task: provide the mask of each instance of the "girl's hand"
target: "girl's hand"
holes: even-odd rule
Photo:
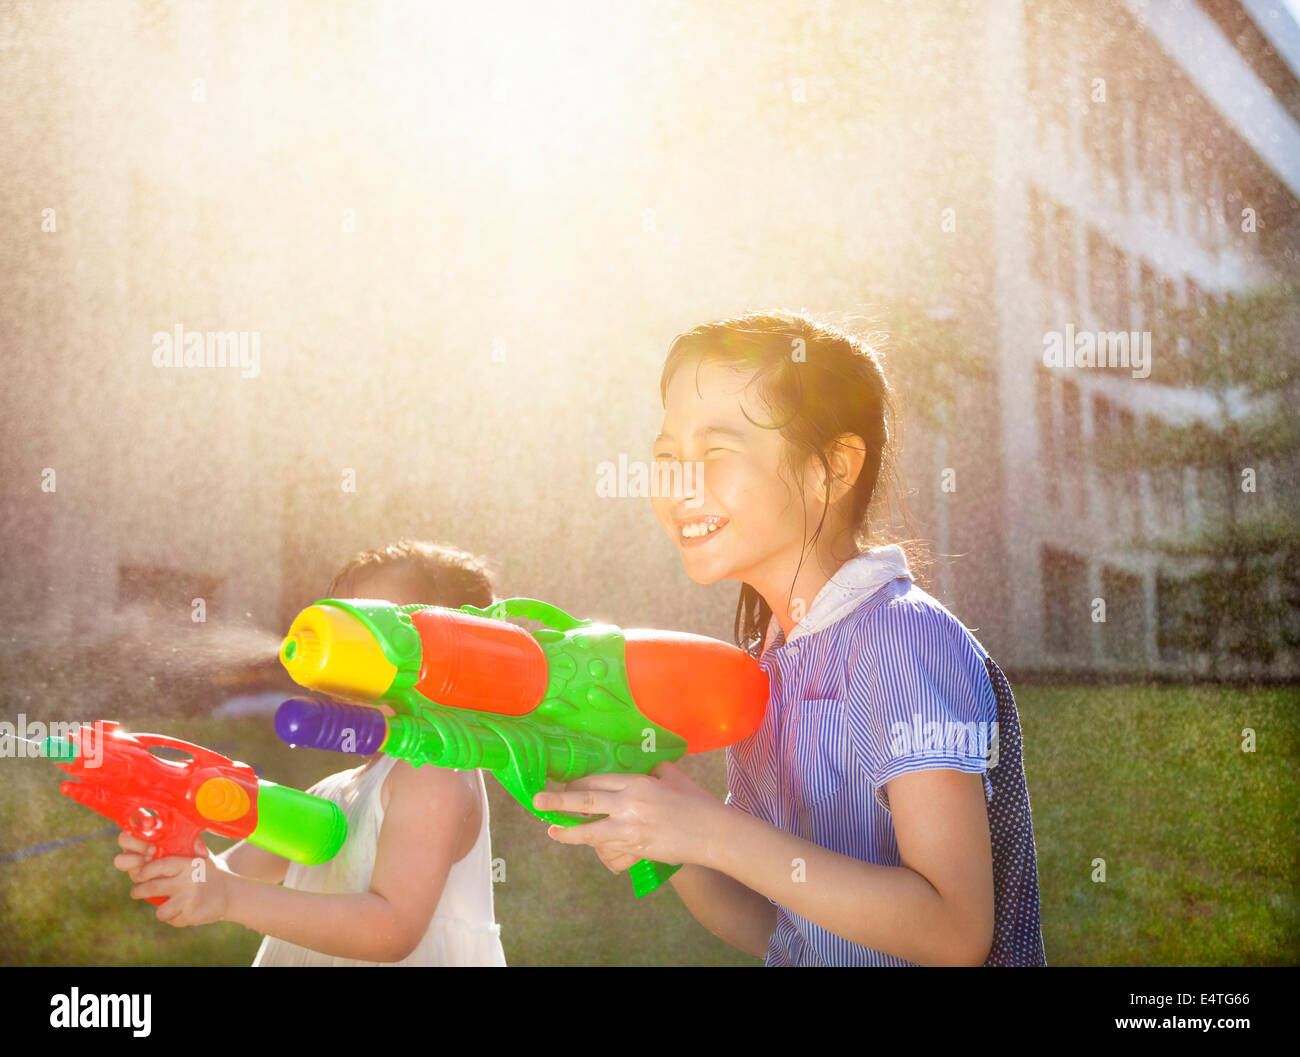
[[[559,843],[591,845],[607,868],[619,873],[643,858],[666,863],[707,863],[713,824],[722,805],[672,762],[660,762],[651,776],[622,774],[593,775],[568,784],[563,793],[538,793],[534,798],[535,808],[609,817],[570,828],[552,824],[547,834]]]
[[[156,918],[177,928],[222,921],[227,911],[231,873],[211,857],[201,836],[196,838],[193,859],[177,856],[148,860],[149,845],[123,832],[118,841],[127,853],[114,858],[114,866],[127,872],[135,883],[130,893],[132,899],[146,899],[157,896],[167,897],[167,901],[156,908]]]
[[[113,861],[115,868],[128,873],[133,882],[139,880],[137,875],[140,868],[152,860],[154,846],[124,830],[118,834],[118,845],[123,849],[123,853],[116,856]]]

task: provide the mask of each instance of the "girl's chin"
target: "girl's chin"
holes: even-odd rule
[[[683,566],[686,573],[693,581],[701,585],[709,585],[727,579],[740,579],[739,574],[726,565],[715,561],[695,560],[683,553]]]

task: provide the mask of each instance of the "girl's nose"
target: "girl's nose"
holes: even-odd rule
[[[654,494],[674,502],[675,508],[689,510],[700,506],[702,502],[703,480],[703,462],[675,462],[659,464],[659,480],[655,482],[657,489]]]

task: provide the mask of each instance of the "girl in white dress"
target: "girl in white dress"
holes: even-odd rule
[[[325,955],[271,935],[265,936],[253,965],[258,966],[313,965],[504,966],[505,959],[494,914],[491,880],[491,845],[488,827],[488,804],[481,771],[463,772],[474,778],[482,822],[471,851],[451,865],[434,913],[416,947],[401,960],[384,962]],[[370,886],[390,795],[387,779],[394,768],[410,765],[382,755],[356,769],[330,775],[309,790],[341,805],[348,818],[349,836],[341,852],[324,865],[310,866],[289,862],[283,886],[297,891],[323,893],[365,892]]]
[[[376,754],[361,766],[326,777],[309,790],[340,804],[348,819],[348,838],[339,853],[328,863],[305,867],[243,841],[210,860],[211,868],[196,872],[192,860],[180,857],[147,862],[148,846],[124,832],[115,866],[132,874],[132,897],[169,896],[156,915],[176,927],[232,920],[265,934],[254,966],[506,965],[493,905],[489,809],[481,772],[420,767]],[[488,605],[493,601],[490,580],[481,562],[465,552],[433,544],[406,541],[356,556],[335,578],[327,596],[383,599],[397,604]]]

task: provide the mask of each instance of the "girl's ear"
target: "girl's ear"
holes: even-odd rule
[[[824,499],[828,488],[830,492],[829,499],[833,503],[852,489],[864,465],[866,452],[866,446],[861,437],[851,433],[843,433],[836,438],[827,453],[827,460],[831,469],[833,480],[822,479],[821,494]]]

